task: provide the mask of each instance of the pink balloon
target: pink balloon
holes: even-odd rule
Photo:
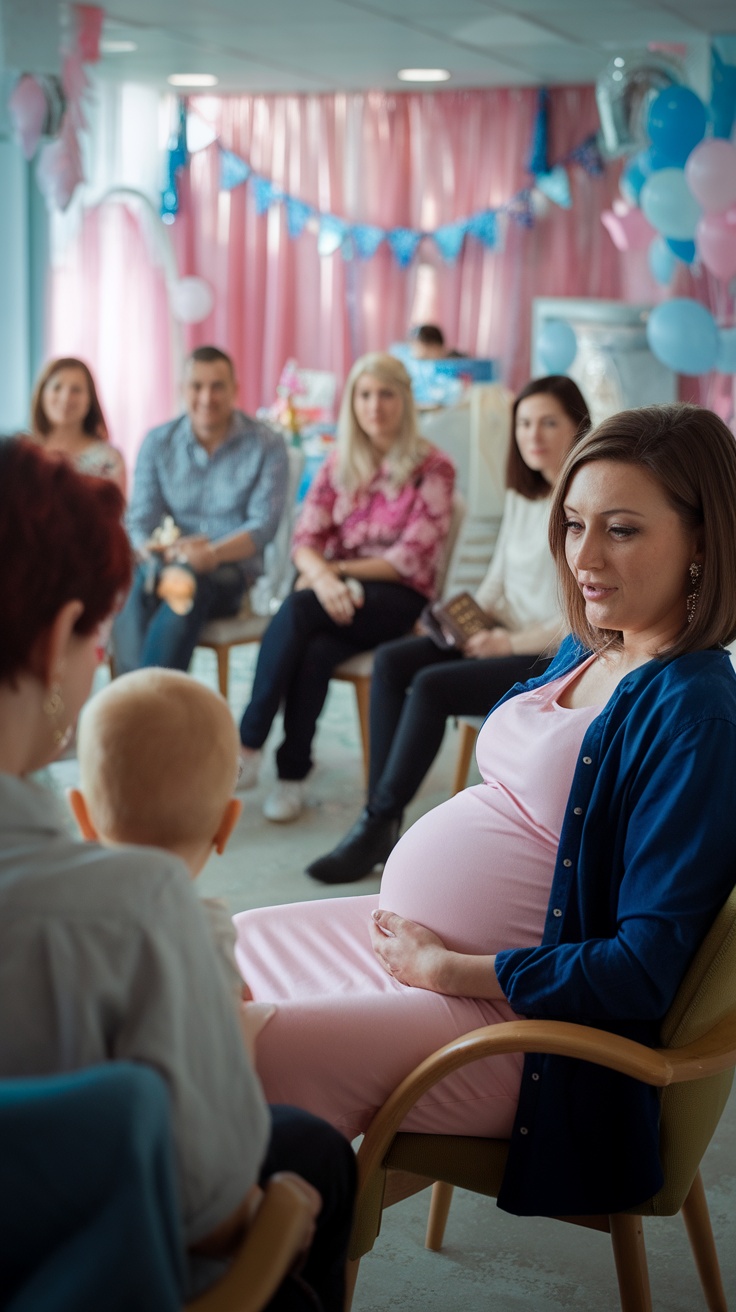
[[[47,114],[47,103],[46,94],[35,78],[29,75],[23,75],[16,84],[9,99],[8,104],[16,135],[27,161],[33,157],[45,125]]]
[[[704,265],[719,279],[728,280],[736,274],[736,211],[733,210],[726,214],[706,214],[698,221],[696,236],[698,253]]]
[[[685,174],[688,187],[706,213],[720,213],[736,202],[736,148],[727,140],[713,138],[702,142],[693,149],[685,164]]]

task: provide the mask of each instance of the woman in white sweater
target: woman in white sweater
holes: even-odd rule
[[[529,382],[513,402],[504,512],[496,549],[475,598],[488,616],[488,627],[470,637],[463,648],[440,649],[429,636],[408,637],[382,645],[376,652],[371,690],[370,739],[370,771],[367,806],[335,850],[311,863],[306,872],[321,882],[332,884],[357,881],[385,861],[398,838],[403,811],[417,791],[441,745],[448,716],[484,715],[515,683],[544,672],[562,636],[555,569],[548,543],[549,495],[567,451],[591,424],[587,406],[576,384],[568,377],[555,375]]]

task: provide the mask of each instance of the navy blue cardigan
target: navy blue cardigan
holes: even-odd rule
[[[505,950],[495,957],[498,980],[512,1008],[523,1016],[581,1022],[656,1046],[660,1026],[695,951],[736,881],[736,677],[727,652],[711,650],[650,662],[625,676],[584,736],[565,812],[542,943],[539,947]],[[499,1205],[520,1215],[588,1214],[626,1209],[652,1196],[662,1183],[658,1149],[658,1092],[635,1080],[575,1059],[531,1054],[525,1058],[519,1103]],[[544,675],[512,689],[508,697],[540,686],[570,671],[590,654],[569,637]]]

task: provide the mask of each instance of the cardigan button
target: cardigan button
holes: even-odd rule
[[[582,759],[584,764],[589,765],[592,763],[592,758],[588,756],[584,756]]]
[[[562,910],[559,908],[554,908],[553,911],[553,916],[558,918],[562,916]]]
[[[563,860],[563,865],[567,868],[572,867],[572,860],[567,858]]]
[[[583,811],[584,810],[580,807],[575,807],[573,813],[577,816],[582,815]]]
[[[528,1133],[528,1128],[523,1126],[522,1126],[519,1131],[521,1135],[526,1136]]]
[[[539,1073],[534,1072],[531,1077],[532,1081],[539,1081],[540,1077]]]

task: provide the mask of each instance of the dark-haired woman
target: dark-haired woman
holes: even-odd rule
[[[126,490],[126,468],[122,454],[109,441],[107,428],[93,377],[87,365],[81,360],[71,357],[53,359],[45,366],[35,386],[31,404],[31,418],[34,437],[47,451],[63,455],[73,463],[79,472],[108,478],[115,482],[124,494]]]
[[[384,644],[376,652],[371,689],[370,728],[370,770],[367,807],[335,850],[308,865],[307,874],[328,884],[358,881],[386,859],[398,838],[403,811],[415,795],[439,750],[449,716],[484,715],[514,683],[544,672],[562,635],[554,564],[548,547],[549,493],[570,446],[591,424],[587,406],[576,384],[568,377],[555,375],[531,381],[520,391],[513,404],[507,474],[507,491],[500,534],[488,571],[475,596],[488,617],[488,628],[472,636],[462,649],[441,650],[429,637],[411,637]]]

